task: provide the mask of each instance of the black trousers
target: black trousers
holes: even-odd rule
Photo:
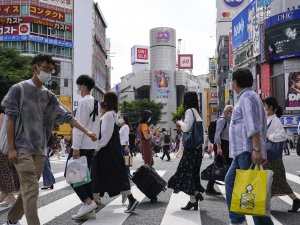
[[[171,145],[166,145],[164,146],[163,147],[163,154],[162,158],[163,160],[166,155],[169,161],[171,158],[169,154],[170,146]]]
[[[233,160],[232,158],[229,158],[229,141],[225,140],[221,140],[221,145],[223,157],[217,155],[217,145],[214,144],[214,147],[215,159],[214,159],[217,164],[223,164],[225,159],[226,164],[231,165],[231,164]],[[211,178],[208,182],[207,189],[212,189],[215,183],[215,180]]]
[[[73,185],[71,185],[71,186],[82,202],[83,202],[89,198],[92,200],[93,200],[93,189],[92,182],[90,182],[88,183],[78,187],[73,187]],[[80,149],[80,156],[86,156],[89,170],[91,170],[91,167],[93,158],[94,150],[86,149]],[[68,157],[67,162],[68,164],[68,160],[72,158],[73,153],[73,149],[71,149]]]

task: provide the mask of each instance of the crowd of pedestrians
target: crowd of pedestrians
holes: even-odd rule
[[[59,143],[56,135],[52,136],[52,128],[54,123],[58,124],[67,123],[73,128],[72,137],[72,147],[68,153],[65,176],[70,161],[85,157],[87,161],[87,167],[89,179],[81,184],[69,184],[83,204],[72,218],[73,220],[95,218],[95,211],[101,203],[101,198],[106,193],[111,197],[121,194],[123,205],[128,199],[128,206],[124,213],[132,213],[140,203],[131,191],[128,165],[124,162],[124,157],[133,157],[140,151],[145,165],[154,167],[154,158],[159,152],[163,153],[161,160],[167,157],[167,161],[171,161],[170,152],[174,151],[180,160],[176,171],[168,182],[168,187],[174,190],[174,193],[183,192],[189,196],[189,201],[181,210],[198,210],[199,202],[204,200],[202,193],[209,195],[222,195],[213,187],[216,181],[212,176],[208,181],[207,189],[202,188],[200,178],[200,172],[203,156],[203,148],[212,156],[209,145],[210,140],[214,154],[214,163],[222,165],[228,165],[228,170],[225,179],[226,198],[231,224],[247,224],[245,215],[235,213],[230,211],[230,207],[237,169],[247,170],[254,163],[274,172],[274,181],[272,187],[272,196],[287,195],[293,200],[292,209],[288,212],[296,212],[300,207],[300,200],[293,192],[286,180],[282,153],[284,149],[289,155],[287,136],[279,119],[283,111],[274,97],[267,98],[262,101],[252,88],[253,84],[253,76],[248,69],[239,69],[234,72],[232,78],[232,87],[237,95],[237,103],[235,107],[229,105],[225,107],[223,113],[219,119],[215,121],[215,127],[202,135],[206,140],[203,144],[196,147],[186,147],[182,133],[186,134],[190,132],[195,122],[202,123],[198,96],[196,92],[185,92],[183,105],[185,112],[184,119],[176,121],[176,136],[172,140],[171,131],[152,125],[152,112],[148,110],[143,111],[136,129],[130,126],[127,115],[119,115],[117,94],[111,92],[105,93],[101,103],[90,94],[96,83],[89,75],[82,75],[76,80],[78,94],[82,97],[74,114],[62,107],[54,94],[42,85],[50,80],[55,64],[51,56],[42,54],[34,57],[32,61],[33,75],[31,79],[22,82],[11,87],[1,104],[4,110],[0,114],[0,129],[3,121],[7,117],[7,129],[8,155],[0,153],[0,206],[11,206],[7,219],[6,225],[18,224],[24,214],[29,225],[40,225],[37,208],[39,188],[38,180],[43,176],[43,190],[54,188],[55,179],[51,171],[50,159],[52,150],[59,145],[58,159],[66,154],[66,144],[63,136]],[[255,225],[273,225],[272,219],[268,216],[253,216]],[[20,120],[20,132],[15,132],[16,119]],[[269,149],[280,148],[277,155]],[[24,95],[23,102],[20,101],[20,95]]]

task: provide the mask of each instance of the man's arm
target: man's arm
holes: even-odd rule
[[[17,151],[15,147],[15,121],[10,119],[8,119],[7,124],[7,134],[8,152],[8,157],[10,162],[12,163],[16,163],[17,161],[18,152]]]

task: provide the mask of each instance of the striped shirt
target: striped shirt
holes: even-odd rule
[[[221,144],[221,140],[224,140],[229,141],[229,133],[230,119],[226,118],[224,114],[217,120],[217,121],[215,137],[214,138],[215,144]]]
[[[262,101],[256,93],[250,88],[245,88],[238,96],[238,100],[237,104],[234,109],[230,125],[229,137],[230,137],[229,143],[230,147],[230,157],[234,158],[236,156],[246,151],[252,153],[253,149],[251,137],[260,132],[260,147],[263,158],[267,160],[267,156],[265,146],[267,130],[267,120]]]

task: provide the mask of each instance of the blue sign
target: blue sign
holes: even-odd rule
[[[7,36],[0,36],[0,41],[31,41],[38,42],[42,43],[55,45],[63,47],[73,48],[73,43],[68,41],[64,41],[55,39],[48,38],[35,36],[29,35],[11,35]]]
[[[224,3],[228,6],[233,8],[238,7],[243,4],[244,0],[224,0]]]
[[[244,43],[253,38],[253,34],[255,30],[255,27],[253,21],[255,19],[256,9],[256,1],[254,0],[232,20],[232,41],[233,49],[237,49],[239,47]]]
[[[274,0],[257,0],[257,8],[263,7],[268,5]]]
[[[296,9],[298,10],[293,10],[278,14],[267,19],[265,23],[266,24],[266,28],[268,28],[275,25],[290,21],[297,19],[300,19],[300,9]]]

